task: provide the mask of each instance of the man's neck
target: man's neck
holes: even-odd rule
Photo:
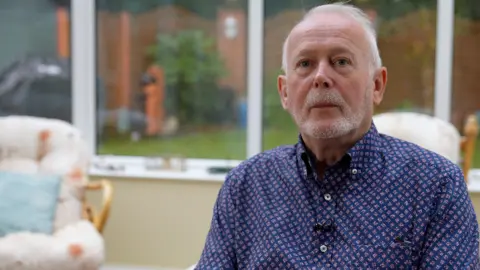
[[[349,133],[340,137],[333,138],[329,139],[318,139],[307,136],[302,133],[302,138],[306,146],[309,150],[316,158],[316,162],[315,166],[317,170],[318,175],[321,177],[326,168],[335,164],[342,159],[345,154],[370,130],[370,125],[365,128],[364,127],[354,130]]]

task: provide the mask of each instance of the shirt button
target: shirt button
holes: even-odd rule
[[[320,251],[323,253],[325,253],[328,249],[326,245],[321,245],[320,247]]]
[[[357,174],[358,172],[358,170],[356,169],[352,169],[351,172],[353,175]]]
[[[330,194],[329,195],[328,193],[324,195],[324,199],[327,201],[331,201],[332,198]]]

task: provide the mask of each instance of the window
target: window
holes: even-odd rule
[[[310,7],[333,1],[305,0],[301,1],[281,0],[212,0],[204,1],[182,0],[118,0],[72,0],[72,28],[73,80],[73,121],[95,145],[97,156],[93,162],[93,174],[178,179],[195,178],[223,180],[224,175],[211,176],[211,168],[218,173],[259,152],[284,144],[291,144],[297,142],[297,130],[289,114],[282,109],[276,87],[276,78],[280,71],[283,41],[291,28]],[[369,14],[377,29],[379,47],[383,62],[390,72],[384,101],[376,109],[376,113],[391,111],[414,111],[433,115],[452,122],[459,128],[466,113],[476,113],[479,107],[475,102],[475,90],[469,81],[474,80],[476,44],[475,36],[478,7],[468,0],[456,0],[454,90],[451,98],[450,31],[452,25],[448,20],[453,11],[448,1],[424,0],[356,0],[349,2],[362,8]],[[170,160],[180,161],[191,175],[170,175],[168,171],[146,171],[145,167],[152,166],[155,160],[163,162]],[[94,170],[100,162],[110,168],[120,169]],[[50,0],[58,5],[65,0]],[[169,159],[165,157],[182,157],[187,159]]]
[[[97,93],[99,109],[97,115],[97,154],[102,155],[141,156],[176,156],[188,158],[237,160],[246,159],[247,65],[247,0],[227,1],[212,0],[204,1],[97,1],[96,9],[97,25],[97,70],[98,78]]]
[[[25,115],[60,119],[71,122],[72,100],[70,65],[69,60],[70,54],[69,35],[70,29],[68,1],[59,2],[50,0],[18,0],[16,1],[0,1],[0,36],[2,37],[0,45],[0,116],[14,115]]]
[[[369,14],[377,29],[377,40],[383,63],[388,69],[389,75],[386,92],[383,101],[380,106],[376,108],[376,113],[397,110],[417,111],[422,113],[433,114],[435,85],[436,11],[436,1],[427,0],[405,1],[372,1],[351,1]],[[297,143],[297,130],[291,117],[282,108],[276,86],[276,78],[280,71],[282,50],[281,46],[289,30],[303,15],[306,10],[321,3],[323,1],[307,1],[265,0],[264,75],[264,99],[263,150],[270,149],[279,145]]]
[[[457,0],[455,3],[454,50],[452,76],[451,117],[451,121],[463,134],[463,126],[468,116],[472,114],[476,115],[480,122],[480,89],[478,86],[478,75],[480,71],[480,5],[477,1]],[[471,168],[480,168],[480,142],[477,141],[473,164]]]

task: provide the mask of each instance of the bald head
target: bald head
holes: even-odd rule
[[[301,31],[304,24],[322,17],[333,15],[337,17],[341,17],[352,21],[352,27],[359,28],[363,37],[367,44],[367,52],[370,59],[371,68],[372,70],[380,68],[382,65],[380,56],[376,41],[376,32],[368,16],[361,10],[353,6],[340,3],[335,3],[333,4],[329,4],[318,6],[308,11],[301,20],[291,31],[284,42],[282,56],[282,69],[286,74],[288,71],[288,59],[291,40],[297,30]]]

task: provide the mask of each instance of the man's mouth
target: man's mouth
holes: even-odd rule
[[[318,103],[314,105],[313,104],[312,108],[330,108],[339,107],[335,104],[331,103]]]

